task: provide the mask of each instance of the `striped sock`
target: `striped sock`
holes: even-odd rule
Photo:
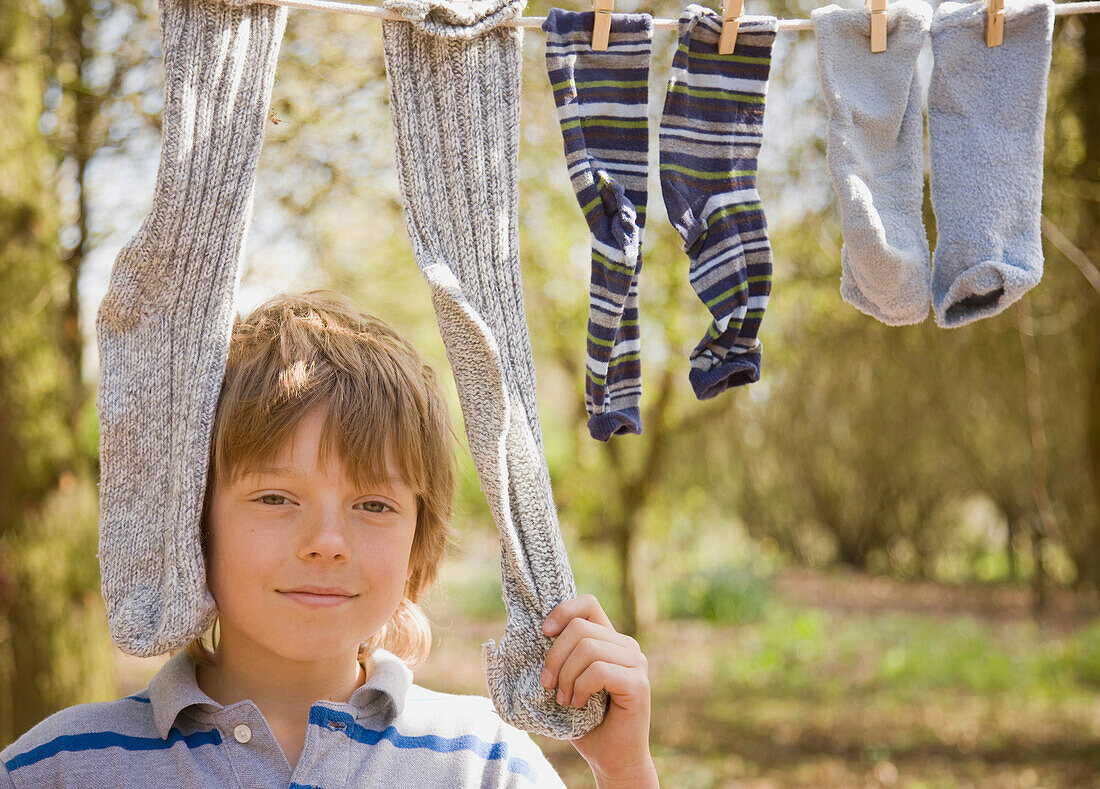
[[[617,433],[641,433],[640,412],[641,378],[637,283],[642,264],[641,246],[647,202],[648,144],[648,78],[653,20],[646,14],[614,15],[607,52],[591,50],[594,13],[567,12],[553,7],[542,27],[546,34],[546,63],[562,130],[567,167],[574,190],[592,234],[592,254],[585,393],[589,432],[594,438],[605,441]]]
[[[679,24],[679,45],[674,59],[660,127],[660,180],[668,216],[684,240],[684,249],[690,257],[690,278],[695,291],[714,316],[708,332],[692,352],[689,378],[699,400],[713,397],[730,388],[759,380],[762,345],[756,337],[771,289],[772,258],[765,217],[756,186],[757,157],[761,142],[766,90],[777,20],[773,17],[743,17],[733,55],[722,56],[716,50],[722,22],[715,11],[692,4],[684,9]]]

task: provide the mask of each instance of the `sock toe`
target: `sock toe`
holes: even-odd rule
[[[698,399],[703,400],[712,398],[731,388],[757,382],[760,377],[761,355],[758,351],[743,353],[731,353],[715,366],[708,370],[693,368],[689,374],[689,379]]]
[[[842,249],[842,267],[840,291],[843,300],[886,325],[895,326],[919,324],[927,317],[931,300],[931,270],[928,264],[927,247],[922,261],[905,255],[896,256],[877,267],[866,266],[858,267],[852,265],[847,244]]]
[[[630,433],[638,434],[642,432],[640,416],[640,411],[638,407],[629,407],[619,411],[609,411],[597,414],[589,418],[587,425],[591,436],[597,440],[608,441],[612,436]]]
[[[966,270],[954,280],[941,299],[936,300],[934,307],[937,324],[944,328],[955,328],[1000,313],[1014,303],[1041,280],[1041,270],[1021,268],[1002,261],[985,261]]]

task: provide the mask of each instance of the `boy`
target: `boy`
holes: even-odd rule
[[[207,582],[219,609],[214,631],[173,656],[142,693],[113,702],[75,706],[49,717],[0,754],[0,788],[71,786],[299,787],[314,786],[508,787],[561,786],[560,780],[529,737],[499,720],[486,699],[435,693],[413,685],[409,668],[426,658],[431,632],[417,603],[435,578],[445,545],[454,491],[452,437],[447,410],[432,371],[412,347],[388,327],[337,297],[316,293],[272,299],[235,325],[214,427],[203,519]],[[556,636],[541,681],[565,704],[584,705],[591,694],[605,688],[612,699],[603,723],[575,743],[601,787],[658,786],[648,747],[650,698],[645,659],[634,640],[616,633],[594,597],[563,601],[545,621],[546,635]]]

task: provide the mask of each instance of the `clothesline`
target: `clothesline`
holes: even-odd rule
[[[405,18],[380,7],[343,2],[336,0],[257,0],[266,4],[275,5],[304,10],[313,10],[381,18],[401,21]],[[1054,12],[1056,16],[1092,13],[1100,13],[1100,0],[1091,0],[1086,2],[1056,3]],[[812,22],[808,19],[780,19],[777,27],[781,31],[791,31],[812,30]],[[541,28],[545,18],[541,17],[517,17],[500,23],[501,25],[525,28]],[[658,18],[653,20],[653,29],[675,30],[678,26],[678,20]]]

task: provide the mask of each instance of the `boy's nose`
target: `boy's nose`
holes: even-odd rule
[[[343,560],[347,560],[349,547],[345,527],[339,516],[333,513],[319,513],[311,518],[305,529],[299,551],[300,558]]]

